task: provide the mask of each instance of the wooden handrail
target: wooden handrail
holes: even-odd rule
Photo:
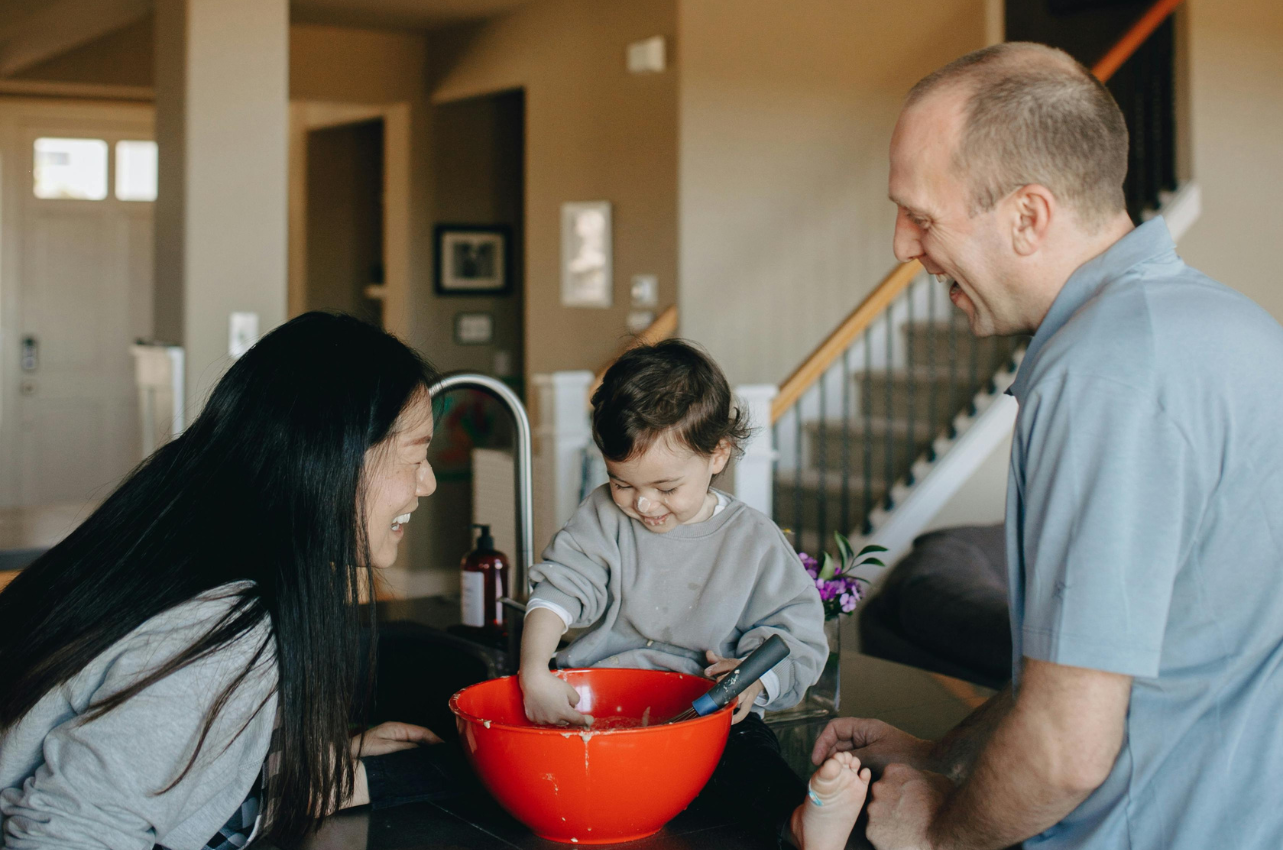
[[[667,308],[644,330],[635,336],[624,348],[621,354],[627,351],[642,345],[650,345],[672,337],[676,334],[678,325],[678,310],[676,304]],[[605,374],[616,357],[597,372],[588,394],[589,400],[604,380]]]
[[[1091,72],[1102,82],[1107,82],[1113,75],[1136,51],[1146,40],[1181,4],[1184,0],[1158,0],[1112,48],[1096,63]]]
[[[903,291],[922,269],[920,261],[914,260],[896,266],[833,332],[828,336],[781,386],[772,404],[771,420],[774,425],[802,396],[872,322]]]

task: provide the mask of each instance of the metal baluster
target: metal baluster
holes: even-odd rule
[[[891,319],[892,310],[888,307],[884,314],[884,324],[886,359],[885,370],[885,448],[884,467],[885,507],[888,511],[893,508],[892,483],[895,479],[894,472],[894,463],[895,457],[893,419],[894,410],[893,391],[894,387],[893,374],[893,349],[894,343]]]
[[[852,376],[850,372],[849,350],[842,355],[842,447],[841,510],[841,528],[844,534],[851,531],[850,498],[851,458],[850,446],[851,440],[850,429]]]
[[[975,394],[979,390],[978,369],[979,339],[972,332],[970,346],[970,357],[967,410],[969,415],[975,415],[977,411],[975,403]]]
[[[928,316],[927,324],[928,330],[926,338],[928,342],[927,355],[927,371],[929,380],[928,393],[928,415],[927,419],[930,442],[927,449],[927,461],[934,462],[936,458],[934,439],[937,420],[937,378],[935,370],[936,327],[935,323],[937,284],[929,275],[926,279],[928,296],[927,312]]]
[[[1161,179],[1163,189],[1170,190],[1177,189],[1176,158],[1175,111],[1174,24],[1170,17],[1159,29],[1161,56],[1159,67],[1162,75],[1160,115],[1161,127],[1163,137]]]
[[[771,426],[771,443],[773,451],[773,472],[771,481],[772,497],[772,519],[780,527],[786,526],[781,505],[779,480],[778,449],[780,445],[780,431],[778,422]]]
[[[996,392],[996,372],[1002,361],[1002,348],[1005,338],[995,336],[990,339],[989,346],[991,353],[985,364],[986,372],[989,376],[985,384],[986,393],[991,395]]]
[[[907,404],[908,434],[906,453],[906,483],[910,486],[914,485],[913,465],[916,454],[916,432],[915,409],[916,377],[914,369],[915,360],[914,347],[914,329],[913,286],[912,281],[906,290],[907,323],[906,364],[908,393]]]
[[[802,551],[803,547],[802,537],[803,533],[803,492],[802,469],[802,399],[794,404],[795,441],[794,512],[795,519],[794,528],[794,538],[795,547],[798,551]]]
[[[957,309],[950,309],[949,314],[948,336],[949,342],[948,386],[947,406],[949,418],[948,431],[948,436],[950,440],[957,436],[957,431],[955,425],[956,414],[959,404],[957,396],[957,375],[958,357],[957,334]]]
[[[863,451],[863,475],[864,479],[863,496],[863,512],[862,533],[866,535],[872,533],[871,513],[873,508],[872,501],[872,364],[872,347],[870,330],[866,329],[863,333],[864,347],[864,367],[862,401],[864,420],[862,447]]]
[[[818,523],[817,528],[818,537],[817,552],[823,551],[826,539],[827,525],[827,447],[826,443],[827,433],[827,371],[820,376],[818,388],[819,394],[819,422],[817,430],[817,441],[816,464],[818,473],[817,502]]]

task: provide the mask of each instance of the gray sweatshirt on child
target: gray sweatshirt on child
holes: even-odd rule
[[[537,585],[531,595],[565,609],[575,628],[592,628],[555,657],[558,667],[628,667],[671,670],[700,676],[707,665],[704,654],[709,648],[724,657],[744,657],[774,634],[779,634],[792,652],[774,669],[781,688],[766,710],[778,710],[794,706],[819,676],[828,657],[823,609],[816,587],[781,532],[768,517],[727,495],[727,507],[705,522],[675,527],[666,533],[655,533],[623,513],[614,503],[606,484],[591,494],[553,540],[530,575]]]

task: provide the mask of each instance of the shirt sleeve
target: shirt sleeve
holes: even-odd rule
[[[244,669],[268,633],[264,628],[251,630],[231,646],[176,671],[110,711],[86,723],[74,718],[50,730],[43,742],[44,763],[20,787],[7,789],[0,796],[4,825],[2,847],[26,850],[128,848],[149,849],[181,827],[198,828],[187,820],[203,810],[211,815],[206,837],[212,836],[244,799],[267,754],[275,713],[275,663],[269,650],[223,706],[190,771],[174,785],[196,750],[208,709],[239,672]],[[156,667],[156,649],[143,640],[116,658],[90,704],[123,690]]]
[[[752,595],[740,621],[741,634],[736,649],[737,656],[743,658],[774,635],[779,635],[789,648],[791,654],[772,669],[774,682],[762,679],[769,702],[756,704],[772,711],[783,710],[797,704],[810,686],[818,680],[828,656],[828,643],[823,629],[824,615],[819,595],[796,555],[777,529],[778,540],[768,548],[762,557]]]
[[[1022,626],[1023,655],[1034,659],[1140,677],[1157,676],[1174,582],[1201,514],[1200,485],[1190,442],[1157,401],[1142,390],[1104,378],[1067,377],[1028,397],[1020,416],[1030,423],[1022,429],[1023,481],[1023,516],[1018,533],[1023,581]]]
[[[532,566],[530,573],[534,588],[531,595],[531,603],[545,602],[570,618],[569,626],[580,628],[591,625],[604,615],[609,605],[609,584],[612,566],[617,566],[620,559],[618,539],[619,514],[608,494],[603,497],[600,489],[582,504],[564,528],[557,533],[543,555],[541,562]]]

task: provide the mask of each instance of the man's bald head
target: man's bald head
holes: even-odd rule
[[[1033,184],[1043,185],[1075,212],[1089,230],[1125,209],[1123,185],[1128,163],[1128,135],[1123,115],[1107,89],[1088,70],[1063,51],[1037,44],[1016,42],[996,45],[961,57],[921,80],[908,94],[905,111],[962,101],[962,122],[952,160],[958,174],[969,187],[972,213],[986,211],[1017,187]]]

